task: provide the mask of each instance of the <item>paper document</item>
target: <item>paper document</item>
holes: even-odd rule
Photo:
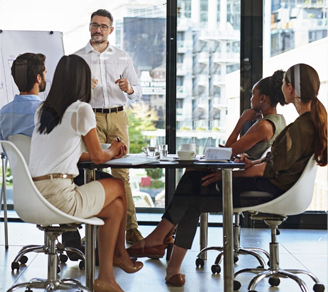
[[[112,160],[106,162],[106,164],[111,165],[137,165],[149,163],[153,162],[158,161],[158,160],[146,157],[145,154],[129,154],[124,157],[116,159],[112,159]]]
[[[232,152],[232,148],[216,147],[207,147],[205,153],[205,160],[228,160],[231,158]]]

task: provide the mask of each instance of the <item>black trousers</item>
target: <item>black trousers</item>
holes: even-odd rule
[[[202,177],[208,175],[209,171],[187,171],[182,177],[163,217],[171,222],[175,225],[178,225],[176,235],[175,244],[181,248],[190,249],[196,232],[200,215],[204,212],[218,212],[222,211],[222,181],[218,181],[217,184],[213,183],[207,187],[202,186]],[[232,187],[233,195],[233,206],[237,207],[257,205],[273,199],[281,195],[284,192],[276,186],[272,184],[269,180],[262,177],[248,178],[243,178],[233,178],[233,183]],[[243,202],[240,198],[240,194],[247,191],[264,191],[269,193],[273,196],[269,199]]]
[[[62,234],[62,242],[64,246],[71,247],[77,247],[81,245],[81,237],[79,231],[77,230],[78,231],[70,232],[66,232]],[[78,176],[74,178],[74,183],[79,186],[83,185],[84,183],[84,169],[79,169],[79,174]],[[102,179],[104,178],[108,178],[112,177],[111,175],[105,172],[100,171],[96,171],[95,176],[96,174],[96,180]]]

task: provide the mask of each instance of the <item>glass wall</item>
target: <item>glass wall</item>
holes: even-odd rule
[[[240,64],[240,0],[178,0],[177,46],[176,119],[176,150],[180,149],[181,144],[193,142],[197,145],[197,154],[203,154],[206,146],[224,145],[240,115]],[[86,45],[90,37],[88,28],[91,13],[101,7],[110,10],[114,16],[114,33],[109,37],[112,44],[128,52],[132,58],[143,89],[143,98],[139,101],[130,103],[128,111],[130,121],[131,153],[140,153],[143,146],[161,144],[165,144],[166,108],[165,102],[166,78],[166,6],[160,0],[123,0],[109,5],[105,0],[94,3],[59,0],[55,2],[50,1],[47,7],[40,6],[36,0],[25,1],[19,0],[1,0],[0,5],[0,27],[4,30],[53,30],[62,32],[65,53],[70,54]],[[274,70],[287,68],[297,62],[307,62],[318,70],[322,81],[319,99],[327,106],[327,1],[303,0],[265,0],[263,20],[263,76],[271,75]],[[131,173],[131,182],[136,201],[136,207],[164,207],[164,171],[134,170]],[[311,206],[311,210],[327,210],[327,167],[319,170],[316,188],[315,205]],[[295,118],[296,113],[289,106],[279,109],[291,123]],[[13,21],[10,11],[15,11],[15,21]]]
[[[264,12],[264,51],[263,74],[265,76],[272,74],[272,72],[278,69],[282,69],[287,70],[289,66],[298,63],[305,63],[310,65],[316,69],[319,74],[321,82],[318,99],[327,107],[328,85],[328,60],[327,13],[328,5],[326,0],[322,1],[306,0],[290,0],[288,1],[271,1],[264,1],[265,5]],[[327,167],[319,167],[318,170],[315,184],[314,195],[312,202],[308,209],[312,211],[328,211],[328,193],[327,178],[328,176]],[[285,117],[288,124],[292,122],[298,116],[292,104],[279,108],[279,110]]]
[[[36,0],[26,1],[21,0],[7,1],[0,1],[0,26],[2,30],[58,31],[62,32],[63,42],[63,49],[66,54],[71,54],[86,45],[90,38],[89,27],[91,13],[100,8],[104,8],[110,11],[114,18],[114,31],[109,37],[109,42],[113,45],[126,51],[131,57],[143,89],[143,95],[140,101],[129,102],[127,109],[130,125],[130,153],[141,153],[144,146],[165,143],[165,130],[166,46],[166,7],[161,0],[141,0],[135,1],[123,0],[116,3],[105,1],[97,1],[97,3],[89,3],[85,1],[53,1],[41,7]],[[165,181],[163,170],[130,170],[130,180],[136,207],[153,207],[157,206],[164,207],[164,197],[159,193],[163,193]],[[8,194],[8,203],[12,205],[12,182],[9,171],[7,184]],[[15,11],[15,22],[10,11]],[[48,60],[52,57],[47,55]]]

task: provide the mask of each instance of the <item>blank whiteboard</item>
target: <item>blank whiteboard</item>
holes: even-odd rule
[[[43,101],[49,92],[54,72],[58,62],[64,53],[62,37],[62,32],[38,31],[16,31],[4,30],[0,32],[0,108],[13,100],[15,94],[19,94],[19,90],[15,84],[11,75],[11,67],[13,62],[17,57],[18,55],[29,52],[34,53],[43,53],[46,57],[46,80],[47,84],[45,92],[38,94]]]

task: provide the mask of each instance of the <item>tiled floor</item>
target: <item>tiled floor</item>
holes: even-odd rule
[[[223,275],[212,275],[211,266],[218,252],[209,252],[204,268],[196,269],[195,264],[195,259],[199,249],[198,233],[192,249],[188,252],[181,271],[186,274],[186,286],[181,288],[167,286],[164,281],[166,264],[166,259],[157,260],[141,259],[144,263],[144,268],[136,274],[127,274],[116,268],[115,272],[117,281],[126,292],[154,291],[159,292],[194,292],[223,291]],[[293,268],[308,269],[313,273],[328,287],[328,256],[327,231],[309,230],[281,230],[281,234],[278,238],[280,245],[280,267],[285,268]],[[30,254],[26,266],[21,266],[19,273],[11,273],[11,263],[21,247],[27,244],[43,244],[43,233],[37,229],[35,225],[24,223],[9,223],[9,235],[10,243],[9,250],[5,252],[3,233],[3,223],[0,223],[0,292],[5,291],[15,283],[27,281],[34,277],[45,278],[47,273],[46,262],[46,256],[42,255]],[[242,229],[242,246],[255,246],[267,249],[270,239],[270,231],[266,229]],[[270,292],[274,291],[287,292],[300,291],[297,284],[290,280],[282,279],[278,288],[271,288],[266,279],[257,286],[257,292]],[[84,272],[79,270],[77,262],[68,261],[67,264],[61,264],[61,278],[74,277],[84,283]],[[258,266],[257,261],[251,257],[242,255],[235,267],[235,271],[241,268]],[[209,245],[222,244],[221,228],[209,228]],[[240,291],[247,291],[248,282],[252,278],[252,274],[245,274],[238,277],[242,285]],[[154,226],[140,226],[142,232],[145,236],[152,230]],[[309,277],[301,276],[308,286],[309,291],[312,291],[313,284]]]

